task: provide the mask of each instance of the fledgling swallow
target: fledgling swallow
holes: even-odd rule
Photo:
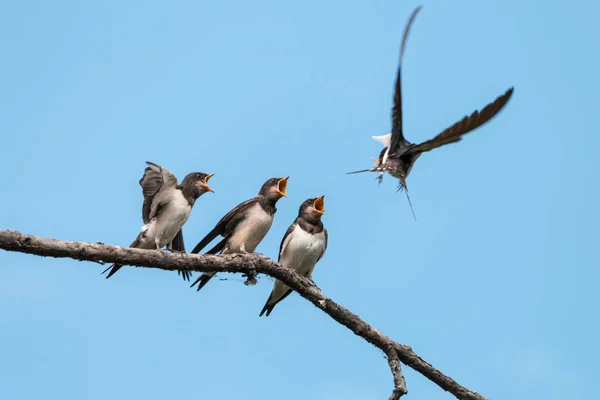
[[[163,246],[167,245],[167,250],[181,252],[185,251],[183,239],[182,228],[190,215],[194,203],[202,194],[213,191],[208,185],[208,181],[215,174],[208,174],[200,172],[194,172],[187,175],[179,185],[177,179],[169,170],[151,162],[147,162],[148,166],[139,182],[142,188],[144,199],[142,207],[142,217],[144,224],[139,235],[129,247],[144,249],[155,249],[160,251]],[[102,273],[110,271],[106,277],[108,279],[120,269],[123,265],[113,264]],[[185,280],[189,280],[191,273],[187,271],[179,271]]]
[[[191,253],[198,253],[219,235],[224,238],[205,254],[252,253],[268,232],[272,224],[277,209],[276,204],[279,199],[286,196],[287,182],[289,177],[284,178],[271,178],[263,184],[258,194],[253,198],[243,202],[226,214],[216,225],[196,246]],[[203,288],[215,274],[214,272],[207,272],[201,274],[191,287],[198,284],[197,291]]]
[[[305,200],[300,207],[298,216],[286,232],[281,242],[278,263],[294,270],[299,274],[307,278],[314,284],[312,273],[316,264],[323,256],[327,248],[328,234],[321,220],[324,210],[324,196]],[[276,305],[292,293],[292,289],[280,281],[276,280],[272,291],[259,316],[264,314],[268,317]]]
[[[373,136],[374,139],[380,142],[385,146],[377,159],[373,159],[376,164],[373,168],[351,172],[347,174],[366,172],[379,172],[378,178],[380,184],[386,171],[399,180],[398,191],[404,190],[414,217],[414,212],[407,189],[406,180],[419,156],[423,153],[448,144],[460,141],[463,135],[481,126],[492,119],[507,103],[513,92],[513,87],[484,107],[481,111],[477,110],[443,131],[433,138],[420,144],[415,144],[406,140],[403,135],[402,118],[401,69],[403,55],[410,28],[422,6],[415,9],[410,17],[404,32],[400,52],[400,57],[395,87],[394,102],[392,110],[392,132],[382,136]]]

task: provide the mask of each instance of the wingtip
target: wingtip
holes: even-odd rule
[[[205,286],[212,277],[212,276],[204,274],[201,274],[190,286],[190,288],[196,286],[194,285],[198,284],[198,286],[196,290],[199,291]]]
[[[161,169],[162,171],[162,167],[155,163],[150,161],[146,161],[146,164],[149,166],[147,167],[152,169],[155,168],[159,170],[159,173]]]
[[[498,111],[502,109],[509,102],[512,97],[514,91],[514,87],[510,87],[505,93],[501,95],[496,99],[494,103],[498,104],[500,107]]]
[[[406,46],[406,42],[412,25],[417,15],[423,7],[422,5],[418,5],[413,11],[409,19],[405,28],[401,45],[399,64],[398,70],[398,74],[400,74],[400,67],[402,63],[403,56]]]
[[[108,275],[104,278],[107,279],[108,279],[114,275],[122,266],[120,265],[112,264],[112,265],[102,272],[101,274],[103,274],[109,271]]]
[[[269,302],[267,302],[261,311],[259,315],[259,317],[263,317],[261,316],[265,315],[265,317],[269,317],[269,316],[272,311],[275,305],[271,306],[267,303]],[[266,316],[265,314],[266,311]]]

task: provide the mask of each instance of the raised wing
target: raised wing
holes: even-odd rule
[[[401,71],[403,55],[405,50],[406,43],[410,29],[419,11],[421,10],[422,6],[419,6],[414,10],[409,19],[405,28],[401,45],[400,55],[395,86],[394,103],[392,110],[392,125],[390,149],[389,153],[394,155],[400,144],[404,139],[403,133],[402,106],[401,79]]]
[[[144,199],[142,210],[142,216],[144,224],[149,223],[152,218],[158,214],[159,209],[158,204],[153,204],[153,201],[156,195],[161,189],[175,187],[177,184],[177,178],[168,170],[156,164],[147,161],[148,167],[145,169],[143,177],[140,179],[139,183],[142,188]]]
[[[502,95],[497,98],[486,106],[480,111],[476,110],[470,116],[466,116],[460,121],[445,130],[432,139],[417,145],[413,146],[406,151],[406,154],[414,153],[422,153],[444,145],[460,141],[461,136],[481,126],[490,120],[499,113],[506,104],[512,95],[514,88],[512,87]]]
[[[372,136],[372,138],[380,143],[385,147],[389,147],[391,140],[391,132],[390,134],[378,136]]]
[[[237,225],[244,216],[247,210],[258,201],[255,197],[238,205],[224,216],[216,225],[194,248],[191,253],[196,254],[200,252],[207,245],[219,235],[226,236],[232,233]]]

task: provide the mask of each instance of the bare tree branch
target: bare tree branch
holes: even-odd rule
[[[385,351],[391,371],[393,376],[394,384],[394,389],[391,396],[389,400],[399,400],[401,396],[402,396],[408,393],[407,390],[405,380],[401,370],[400,360],[396,351],[394,347],[393,343],[390,342],[386,348]]]
[[[478,400],[486,400],[481,395],[462,386],[423,360],[408,346],[399,344],[369,325],[352,312],[327,297],[306,279],[291,269],[282,266],[260,254],[197,255],[193,254],[167,253],[150,250],[144,250],[80,242],[64,241],[22,234],[16,231],[0,230],[0,249],[36,255],[96,262],[114,263],[167,270],[240,273],[250,276],[257,273],[262,273],[282,281],[335,320],[385,353],[394,377],[394,393],[390,399],[397,399],[407,391],[398,360],[420,373],[444,390],[449,392],[459,399]]]

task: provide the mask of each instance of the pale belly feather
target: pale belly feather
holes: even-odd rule
[[[189,217],[191,212],[191,207],[179,189],[173,199],[168,205],[166,209],[161,212],[158,218],[153,218],[150,222],[141,229],[146,231],[145,237],[139,248],[156,248],[156,242],[161,248],[170,243],[181,229]]]
[[[306,277],[310,277],[316,264],[325,251],[325,241],[324,232],[314,235],[309,234],[297,225],[288,237],[289,239],[286,244],[279,259],[279,263],[285,266],[293,269],[299,274]],[[272,301],[276,301],[284,295],[289,287],[278,280],[274,284]]]
[[[223,250],[223,254],[232,253],[241,253],[245,252],[250,253],[254,251],[258,245],[266,235],[272,225],[273,217],[264,211],[260,205],[256,204],[247,213],[244,221],[240,222],[227,244],[227,247]]]
[[[310,234],[303,230],[297,225],[294,230],[290,235],[291,237],[284,250],[280,258],[280,264],[291,268],[303,276],[307,276],[311,274],[316,263],[323,253],[325,249],[324,233],[314,234]]]

